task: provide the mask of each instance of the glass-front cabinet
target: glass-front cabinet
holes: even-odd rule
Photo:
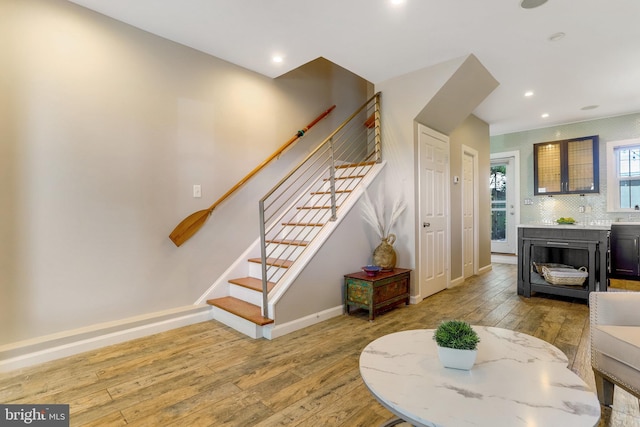
[[[598,161],[598,153],[599,139],[598,135],[566,140],[534,144],[534,195],[599,193]]]

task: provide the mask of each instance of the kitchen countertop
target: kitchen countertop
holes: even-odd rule
[[[599,225],[583,224],[578,222],[574,224],[565,224],[545,223],[541,223],[519,224],[518,227],[525,228],[552,228],[577,229],[600,230],[610,230],[611,225]],[[640,222],[632,223],[621,223],[613,223],[616,224],[632,224],[640,226]]]

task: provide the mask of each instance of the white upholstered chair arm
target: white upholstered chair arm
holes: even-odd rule
[[[589,297],[590,307],[591,325],[640,326],[640,292],[591,292]]]

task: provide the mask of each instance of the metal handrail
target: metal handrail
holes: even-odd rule
[[[277,281],[276,275],[280,266],[287,265],[292,257],[313,239],[311,228],[319,228],[327,219],[334,222],[337,218],[339,202],[348,196],[350,180],[338,174],[347,164],[354,176],[360,179],[373,164],[381,161],[380,144],[380,92],[370,98],[352,114],[268,192],[259,202],[261,259],[263,303],[263,316],[268,318],[268,285],[271,280]],[[285,231],[286,225],[292,223],[294,218],[296,224],[310,224],[305,227]],[[319,196],[317,204],[306,204],[315,196]],[[269,251],[268,245],[271,241],[273,248]],[[325,219],[327,209],[331,214]]]

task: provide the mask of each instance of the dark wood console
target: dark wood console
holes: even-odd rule
[[[607,257],[609,234],[609,230],[576,226],[553,226],[543,227],[522,226],[518,228],[518,282],[517,289],[518,295],[529,297],[536,292],[579,298],[588,300],[589,293],[593,291],[606,291],[608,278],[607,271]],[[589,274],[587,279],[582,286],[568,285],[553,285],[544,280],[533,268],[533,262],[540,263],[553,263],[569,265],[577,268],[585,266]]]

